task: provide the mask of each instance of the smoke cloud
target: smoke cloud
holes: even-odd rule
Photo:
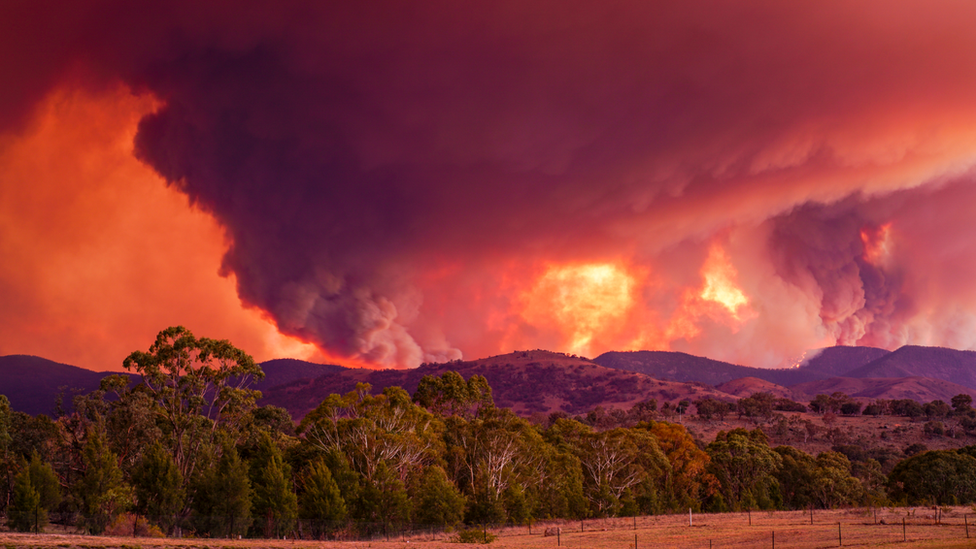
[[[258,3],[159,2],[150,7],[103,0],[70,7],[19,3],[0,8],[0,76],[16,84],[0,91],[0,127],[16,135],[49,90],[75,86],[99,93],[119,83],[159,103],[140,119],[134,155],[221,224],[229,241],[220,272],[235,279],[241,301],[266,313],[282,333],[313,343],[330,356],[352,363],[399,367],[534,347],[587,352],[648,347],[681,350],[757,366],[776,366],[810,348],[838,343],[890,347],[912,343],[974,348],[975,305],[972,214],[976,131],[976,36],[971,31],[976,8],[966,2],[853,2],[801,5],[778,2],[506,2],[289,2],[271,9]],[[594,273],[560,290],[550,282],[573,272]],[[625,281],[624,294],[601,287]],[[727,297],[742,294],[748,303],[734,306]],[[705,288],[718,279],[726,290]]]

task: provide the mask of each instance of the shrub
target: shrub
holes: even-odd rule
[[[160,528],[152,524],[144,517],[129,513],[124,513],[117,516],[105,529],[104,534],[111,536],[126,536],[141,537],[164,538],[165,535]]]
[[[475,528],[471,528],[459,532],[451,541],[455,543],[492,543],[497,537],[496,535],[486,532],[486,530]]]

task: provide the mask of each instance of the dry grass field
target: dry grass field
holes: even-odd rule
[[[974,521],[973,509],[968,507],[947,508],[941,511],[922,507],[821,511],[814,511],[812,525],[810,512],[764,512],[694,515],[690,527],[688,515],[661,516],[554,523],[489,531],[498,536],[492,544],[452,544],[447,535],[351,542],[330,542],[291,540],[169,539],[105,537],[58,534],[39,535],[0,533],[0,543],[4,548],[125,549],[171,549],[318,548],[353,549],[457,549],[461,547],[536,549],[561,547],[595,549],[632,549],[639,548],[713,549],[728,548],[792,548],[863,547],[976,548],[976,526],[969,525],[971,538],[967,538],[966,523]],[[561,527],[560,536],[543,536],[545,528]]]

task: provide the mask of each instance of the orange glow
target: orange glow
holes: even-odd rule
[[[281,334],[261,312],[243,307],[237,295],[235,278],[217,275],[227,243],[222,229],[210,216],[189,207],[186,196],[167,186],[159,176],[132,156],[132,142],[139,119],[159,105],[151,96],[136,96],[122,87],[94,96],[71,90],[56,90],[40,105],[31,124],[21,134],[0,136],[0,285],[0,301],[6,309],[0,319],[0,354],[31,354],[96,370],[119,370],[123,359],[134,350],[146,350],[159,330],[172,325],[183,324],[200,336],[229,339],[259,360],[281,357],[311,358],[319,354],[315,347]]]
[[[701,317],[707,317],[726,325],[735,333],[741,324],[757,315],[749,305],[749,299],[736,283],[738,273],[721,245],[716,243],[710,247],[708,256],[702,266],[701,273],[703,283],[700,289],[686,289],[682,294],[681,305],[672,318],[665,332],[666,339],[671,342],[678,339],[691,340],[701,335],[700,321]]]
[[[865,260],[874,265],[882,265],[886,263],[891,251],[892,246],[891,235],[891,222],[877,227],[865,227],[861,229],[860,236],[864,246],[864,252],[863,256]]]
[[[522,317],[531,324],[555,327],[563,337],[563,348],[574,354],[588,355],[596,340],[619,332],[634,303],[633,294],[637,280],[621,266],[607,263],[594,264],[558,265],[550,266],[530,290],[522,295],[524,306]]]
[[[701,299],[719,304],[726,309],[735,320],[742,320],[741,314],[748,309],[748,300],[744,293],[735,284],[737,273],[724,250],[716,244],[710,248],[709,255],[702,269],[702,275],[705,282],[700,294]]]

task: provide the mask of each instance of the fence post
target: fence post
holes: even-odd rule
[[[906,520],[903,516],[903,542],[907,542],[907,533]]]
[[[969,534],[968,522],[968,518],[966,514],[964,514],[964,519],[966,535],[967,539],[970,537]]]
[[[813,510],[812,503],[809,508],[810,514],[810,524],[813,525]]]
[[[581,533],[584,532],[584,522],[585,521],[581,520]]]
[[[636,532],[637,528],[636,519],[636,514],[633,518],[634,524],[634,529]]]
[[[561,545],[561,528],[559,527],[556,528],[557,534],[557,547]]]
[[[637,549],[637,535],[635,532],[635,538],[634,549]]]
[[[689,508],[689,527],[692,527],[693,525],[693,521],[692,510],[693,509]]]
[[[842,546],[842,539],[841,524],[842,523],[838,522],[838,532],[839,546]]]
[[[772,549],[775,549],[775,533],[773,530],[771,533]]]

